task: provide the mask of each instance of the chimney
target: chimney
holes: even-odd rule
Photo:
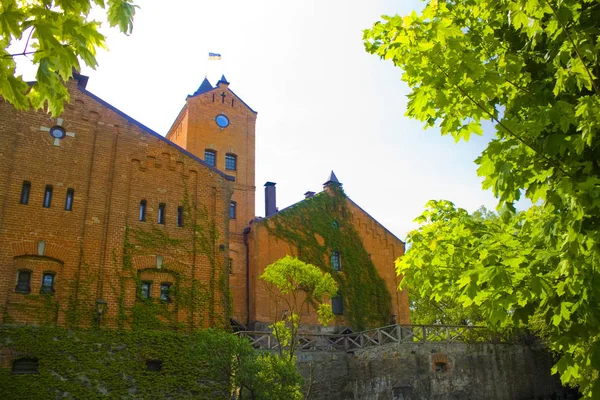
[[[276,201],[276,189],[275,187],[276,183],[272,182],[266,182],[264,186],[265,186],[265,217],[268,217],[277,212]]]
[[[306,200],[307,199],[313,197],[315,194],[315,192],[309,191],[307,191],[304,195]]]

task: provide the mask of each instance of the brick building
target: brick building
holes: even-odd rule
[[[264,219],[255,218],[255,112],[231,90],[224,76],[214,88],[206,78],[195,93],[189,97],[165,138],[86,90],[87,77],[77,74],[67,83],[72,99],[61,116],[51,119],[43,112],[15,110],[8,102],[0,102],[0,323],[47,324],[89,326],[95,322],[110,327],[162,326],[195,328],[226,325],[229,314],[240,325],[270,322],[274,314],[258,277],[267,265],[288,253],[302,257],[301,250],[267,228],[275,217],[285,220],[287,212],[276,213],[274,184],[267,184],[267,213]],[[408,322],[408,302],[406,293],[398,293],[393,261],[403,253],[403,243],[344,195],[348,212],[343,219],[348,225],[340,231],[358,232],[376,274],[384,283],[389,296],[389,321]],[[334,299],[339,326],[351,323],[343,313],[347,299]],[[293,207],[299,208],[322,195],[335,197],[339,191],[326,189],[335,183],[330,179],[325,191],[316,196],[311,195]],[[314,313],[306,309],[305,324],[315,323]],[[349,265],[354,261],[338,254],[338,264]],[[328,269],[335,258],[323,257],[321,266]],[[336,249],[324,249],[328,254]]]

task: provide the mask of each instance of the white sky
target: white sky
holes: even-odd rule
[[[138,0],[140,7],[135,18],[133,34],[127,37],[109,29],[109,51],[98,55],[99,66],[95,71],[83,67],[82,73],[89,76],[88,90],[161,134],[165,134],[189,95],[195,91],[207,74],[213,86],[223,72],[231,83],[230,88],[258,113],[256,132],[256,157],[257,215],[264,215],[264,182],[277,182],[277,205],[281,209],[301,199],[307,190],[318,192],[333,168],[348,196],[401,239],[416,226],[413,222],[429,199],[448,199],[471,211],[483,205],[493,209],[496,203],[491,193],[482,191],[473,161],[483,149],[490,137],[475,137],[468,143],[454,144],[452,137],[442,137],[433,129],[424,131],[421,123],[405,117],[408,88],[400,79],[402,71],[364,51],[361,32],[372,25],[383,14],[406,14],[422,6],[419,1],[353,0],[253,0],[190,1],[172,0],[165,2]],[[207,52],[222,53],[222,61],[207,62]],[[24,64],[21,68],[27,79],[33,79]]]

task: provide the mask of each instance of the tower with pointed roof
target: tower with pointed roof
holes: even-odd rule
[[[187,97],[185,104],[166,136],[170,140],[225,173],[235,178],[234,187],[229,213],[230,219],[229,230],[229,256],[230,268],[235,270],[245,268],[246,260],[243,231],[248,225],[249,221],[255,217],[255,125],[257,113],[229,88],[230,84],[223,74],[214,87],[206,77],[195,92]],[[230,276],[230,287],[232,291],[244,291],[245,281],[237,282],[237,274]],[[239,304],[233,304],[234,308],[246,308]]]

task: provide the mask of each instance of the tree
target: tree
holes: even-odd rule
[[[275,302],[277,313],[281,312],[283,316],[271,326],[280,344],[280,356],[293,360],[297,344],[297,335],[299,327],[301,311],[309,304],[316,309],[319,321],[322,325],[327,325],[334,317],[330,304],[323,301],[325,296],[331,297],[337,295],[337,285],[331,274],[322,272],[316,265],[308,264],[288,255],[267,266],[260,278],[266,282],[266,286]]]
[[[413,246],[398,267],[410,280],[413,274],[425,274],[434,279],[431,288],[433,295],[442,298],[447,296],[466,306],[478,304],[490,324],[526,324],[532,316],[540,317],[548,327],[548,342],[560,357],[555,367],[563,382],[575,385],[588,397],[600,397],[600,287],[599,283],[600,243],[600,149],[597,134],[600,123],[600,42],[600,3],[592,0],[429,0],[420,14],[386,17],[364,33],[366,50],[390,60],[404,71],[403,78],[411,88],[407,114],[424,122],[427,127],[439,126],[443,135],[450,134],[458,141],[482,133],[481,122],[490,120],[495,126],[495,137],[476,161],[484,189],[492,189],[503,211],[500,221],[483,227],[490,231],[479,237],[471,237],[470,231],[481,227],[464,212],[444,204],[432,205],[420,219],[427,225],[410,235]],[[524,194],[535,206],[525,212],[515,215],[513,205]],[[455,285],[460,289],[445,293],[444,288]],[[414,246],[423,239],[428,246]]]
[[[47,105],[49,112],[54,115],[58,115],[63,111],[64,103],[69,101],[69,94],[63,82],[71,78],[73,69],[80,70],[80,59],[88,66],[93,68],[97,67],[96,54],[97,48],[105,48],[105,36],[98,31],[100,23],[90,19],[90,14],[94,6],[106,11],[107,19],[111,27],[118,26],[121,32],[131,34],[136,6],[129,0],[77,0],[2,0],[0,7],[0,95],[18,109],[43,108]],[[16,56],[30,56],[37,67],[36,82],[31,86],[22,80],[22,76],[16,76]]]

